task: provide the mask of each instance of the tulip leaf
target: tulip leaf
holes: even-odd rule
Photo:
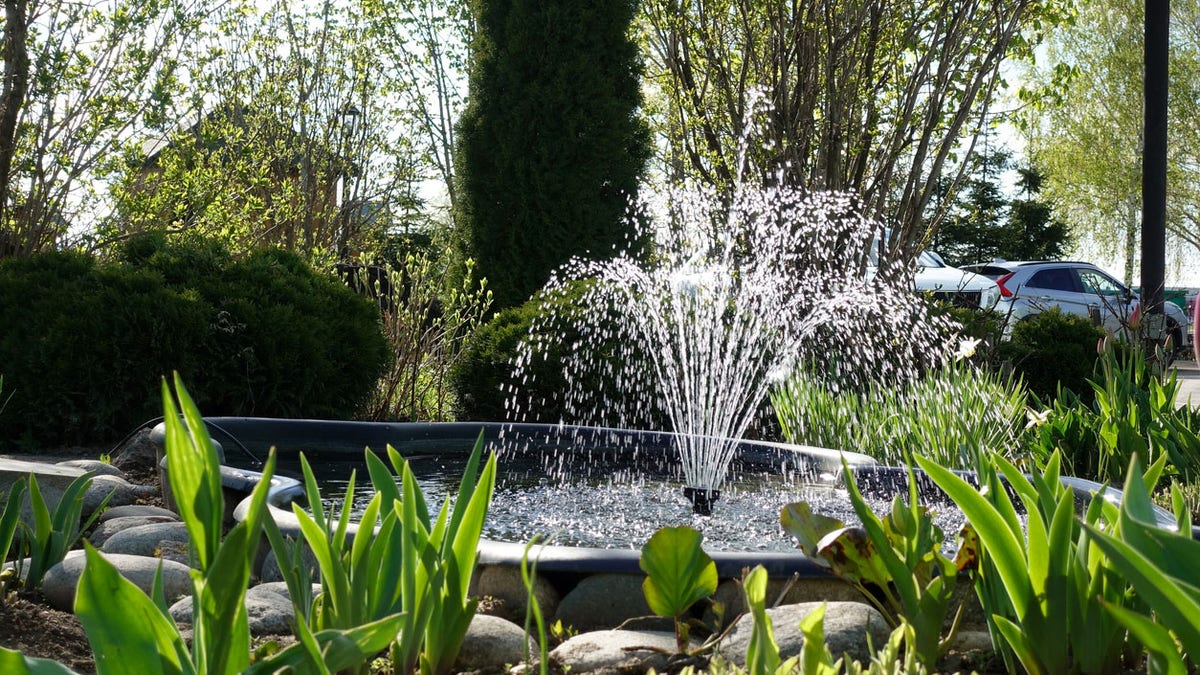
[[[702,535],[695,529],[686,526],[662,528],[654,534],[643,548],[639,564],[648,575],[643,584],[643,591],[651,610],[660,616],[672,618],[681,616],[696,602],[711,595],[717,588],[717,575],[715,563],[701,548]]]

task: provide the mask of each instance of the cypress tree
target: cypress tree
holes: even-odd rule
[[[633,229],[626,213],[651,151],[648,125],[639,116],[641,58],[630,33],[637,6],[632,0],[476,0],[474,7],[477,22],[470,72],[470,101],[458,124],[456,221],[468,254],[477,260],[477,273],[487,278],[497,310],[524,302],[548,280],[552,271],[573,256],[610,257],[626,246]]]

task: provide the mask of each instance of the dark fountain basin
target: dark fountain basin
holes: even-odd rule
[[[360,487],[366,478],[362,460],[365,447],[381,453],[389,443],[411,462],[433,509],[456,487],[462,465],[482,430],[487,447],[499,453],[498,485],[484,539],[480,545],[480,565],[518,566],[533,535],[552,536],[557,543],[531,549],[540,571],[590,574],[604,572],[637,573],[641,545],[662,525],[691,524],[705,533],[705,545],[723,578],[739,577],[743,568],[762,564],[773,577],[810,576],[828,579],[828,574],[784,537],[778,525],[779,509],[789,501],[821,499],[843,503],[841,517],[852,517],[847,503],[836,495],[842,458],[855,467],[874,466],[874,460],[861,454],[769,442],[743,441],[713,516],[694,515],[682,492],[672,433],[604,428],[497,423],[385,423],[258,418],[205,417],[211,437],[223,448],[227,486],[238,485],[248,493],[271,446],[276,448],[280,469],[270,500],[275,518],[286,531],[292,528],[291,502],[305,500],[299,482],[299,455],[303,452],[317,474],[325,497],[335,493],[353,468],[357,468]],[[572,519],[542,518],[552,500]],[[163,446],[161,424],[154,439]]]

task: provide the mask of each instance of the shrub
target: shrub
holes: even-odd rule
[[[1015,372],[1022,377],[1028,390],[1042,401],[1048,402],[1058,396],[1060,387],[1080,396],[1086,405],[1091,403],[1093,390],[1087,381],[1095,371],[1097,343],[1105,334],[1085,318],[1063,313],[1056,307],[1021,321],[1014,326],[1010,341],[1000,345],[1000,358],[1009,363]]]
[[[611,425],[634,428],[660,428],[664,424],[649,392],[649,380],[630,371],[643,361],[635,340],[616,327],[617,315],[590,306],[585,317],[582,309],[589,301],[590,280],[571,282],[553,291],[543,292],[519,307],[501,311],[472,335],[452,376],[458,398],[456,417],[465,420],[507,420],[530,422]],[[588,334],[611,336],[597,344],[592,344],[578,327],[589,321]]]
[[[471,273],[473,263],[466,261],[466,274],[458,286],[448,288],[448,272],[435,265],[429,254],[422,252],[409,255],[401,264],[388,268],[378,283],[383,317],[383,331],[388,341],[392,358],[391,366],[380,380],[365,417],[375,420],[444,421],[450,417],[453,397],[449,379],[453,366],[463,355],[463,339],[477,329],[490,305],[491,295],[486,289],[486,280],[474,284]]]
[[[158,413],[154,398],[158,379],[174,365],[189,366],[173,355],[196,353],[207,326],[206,309],[198,298],[167,291],[153,272],[120,265],[102,266],[85,254],[70,252],[54,252],[0,261],[0,316],[6,317],[0,335],[0,363],[4,363],[9,400],[4,415],[0,417],[0,443],[76,444],[110,439]]]
[[[157,414],[156,393],[159,378],[175,369],[193,383],[193,394],[209,413],[295,417],[350,417],[364,404],[387,361],[387,345],[379,329],[377,309],[333,278],[318,273],[293,254],[266,249],[234,262],[221,247],[202,241],[167,243],[161,236],[133,239],[115,260],[105,263],[78,252],[55,252],[0,261],[0,316],[7,317],[0,335],[0,363],[5,364],[6,386],[12,397],[0,422],[0,444],[42,445],[107,443]]]
[[[541,293],[522,305],[501,311],[470,337],[462,359],[453,371],[453,381],[458,395],[457,418],[467,420],[495,420],[518,419],[531,422],[556,422],[563,417],[562,395],[568,385],[563,373],[563,359],[570,344],[578,340],[579,334],[570,320],[571,310],[581,303],[586,290],[585,284],[578,283],[557,294]],[[545,349],[531,355],[526,348],[531,341],[545,345]],[[522,360],[520,374],[516,366]]]

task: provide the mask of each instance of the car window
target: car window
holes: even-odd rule
[[[1104,296],[1118,296],[1125,294],[1125,288],[1120,284],[1106,275],[1096,271],[1083,269],[1085,270],[1079,270],[1079,276],[1084,292]]]
[[[1078,292],[1074,273],[1069,268],[1052,268],[1041,270],[1033,274],[1026,286],[1032,288],[1055,290],[1067,292]]]

